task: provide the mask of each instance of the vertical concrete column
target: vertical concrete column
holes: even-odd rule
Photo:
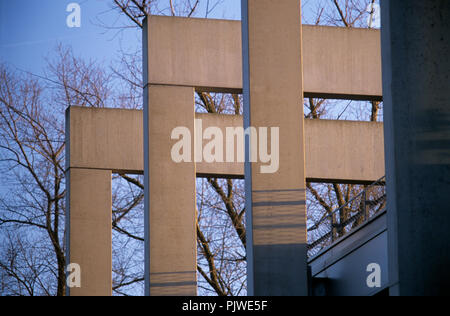
[[[172,131],[178,127],[186,128],[190,132],[191,154],[194,149],[193,141],[194,137],[194,89],[189,87],[161,86],[150,86],[145,88],[146,105],[144,111],[145,190],[146,256],[146,295],[158,296],[163,295],[172,295],[189,296],[196,295],[197,288],[196,267],[196,225],[195,182],[196,174],[194,161],[177,163],[171,159],[172,146],[178,141],[171,139]]]
[[[245,106],[244,125],[255,127],[261,138],[260,127],[279,127],[279,165],[279,169],[274,173],[263,173],[259,157],[256,163],[245,162],[247,228],[248,287],[249,295],[307,295],[305,166],[303,112],[303,104],[301,14],[300,0],[242,0],[243,40],[244,94]],[[247,158],[249,149],[247,145]]]
[[[110,296],[112,292],[112,225],[111,171],[103,170],[83,169],[71,168],[66,173],[66,182],[68,186],[66,220],[68,239],[67,264],[75,263],[81,267],[81,288],[68,288],[68,294],[72,296]]]
[[[450,193],[450,95],[449,91],[450,71],[450,0],[428,0],[392,1],[382,0],[382,40],[385,148],[386,161],[389,259],[389,274],[391,295],[425,295],[448,294],[450,281]]]

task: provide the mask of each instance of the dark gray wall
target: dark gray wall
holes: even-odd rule
[[[450,278],[450,59],[450,0],[426,0],[392,1],[382,0],[382,39],[384,108],[388,222],[391,295],[426,295],[449,294]]]

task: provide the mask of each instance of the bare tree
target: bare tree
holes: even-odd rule
[[[11,72],[4,65],[0,65],[0,138],[2,178],[9,183],[6,194],[0,198],[0,228],[10,233],[2,237],[7,239],[1,250],[0,265],[11,280],[19,285],[12,294],[27,294],[47,295],[51,293],[63,296],[65,287],[64,202],[65,195],[64,176],[64,124],[54,108],[44,103],[43,88],[34,78]],[[48,254],[38,266],[34,265],[32,261],[44,253]],[[50,287],[41,278],[55,278],[54,284]],[[37,273],[42,268],[45,274]],[[32,242],[30,238],[36,238],[36,242]],[[42,242],[44,235],[47,242]],[[28,243],[33,247],[25,247]],[[23,234],[26,228],[28,233]]]
[[[126,100],[138,102],[140,94],[132,94],[127,98],[125,94],[134,92],[133,88],[116,90],[112,88],[114,83],[127,87],[131,86],[129,82],[115,76],[113,72],[107,72],[104,67],[93,61],[87,62],[75,57],[70,49],[58,45],[54,60],[48,60],[48,66],[43,77],[12,70],[5,65],[0,65],[0,159],[2,194],[0,198],[0,224],[2,241],[0,248],[0,270],[2,270],[3,294],[20,295],[65,295],[65,254],[65,132],[64,113],[66,108],[73,105],[91,107],[111,107],[116,104],[121,107]],[[116,184],[112,225],[115,233],[136,238],[137,232],[124,230],[121,223],[129,223],[139,210],[136,206],[142,201],[142,191],[130,197],[130,202],[125,201],[128,195],[118,193],[120,189]],[[137,270],[129,268],[137,265],[116,255],[115,260],[115,289],[119,294],[119,289],[136,279]],[[114,240],[117,246],[114,253],[123,254],[129,243],[124,244],[120,236],[116,234]],[[130,272],[122,279],[124,269]],[[139,256],[133,255],[135,262],[139,260]],[[131,108],[136,105],[130,102]]]

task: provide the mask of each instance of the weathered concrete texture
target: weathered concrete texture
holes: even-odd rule
[[[323,120],[305,120],[306,167],[306,176],[308,181],[326,182],[355,183],[372,183],[379,179],[385,175],[384,158],[384,148],[383,127],[383,123],[367,122]]]
[[[373,183],[385,174],[384,161],[383,123],[321,120],[305,120],[306,175],[307,181],[350,183]],[[142,124],[143,112],[138,110],[102,109],[71,107],[68,111],[70,118],[71,131],[70,136],[70,167],[103,169],[121,172],[142,174],[144,162],[142,142],[143,129]],[[244,178],[244,163],[238,161],[237,150],[238,140],[234,139],[235,162],[226,162],[226,141],[227,127],[234,128],[243,127],[243,117],[235,115],[203,114],[196,113],[194,118],[202,120],[202,128],[203,132],[210,127],[217,127],[222,131],[223,139],[223,163],[218,162],[210,163],[203,161],[196,164],[196,177],[208,176],[234,178]],[[173,145],[178,141],[171,139],[168,133],[169,142]],[[194,148],[192,148],[191,160],[194,160]],[[203,140],[203,146],[207,144],[210,140]]]
[[[66,167],[103,169],[131,173],[143,173],[143,136],[142,111],[137,110],[109,109],[70,107],[67,111],[66,119],[70,127],[69,130],[68,141],[70,145],[70,156],[69,163]]]
[[[209,163],[204,161],[196,163],[196,167],[197,177],[211,176],[215,177],[240,178],[244,178],[244,161],[245,157],[244,144],[244,138],[233,137],[234,146],[227,145],[227,128],[235,129],[236,128],[243,128],[243,120],[242,116],[236,115],[203,114],[202,114],[197,113],[195,116],[197,120],[201,120],[203,132],[210,127],[217,127],[221,130],[223,138],[223,162],[219,162]],[[227,148],[233,150],[233,162],[227,162]],[[208,140],[203,140],[203,147],[210,141]],[[238,152],[243,153],[242,157],[238,157]],[[228,135],[232,135],[230,131]]]
[[[305,26],[303,28],[303,71],[305,96],[327,97],[331,98],[364,99],[381,100],[382,93],[381,62],[380,31],[367,29],[330,27],[324,26]]]
[[[247,0],[242,2],[244,57],[244,79],[245,125],[256,127],[280,127],[280,159],[278,172],[271,174],[260,173],[261,163],[246,163],[246,191],[247,233],[250,237],[247,242],[248,270],[248,287],[250,295],[307,295],[306,234],[306,209],[304,156],[303,105],[301,50],[301,9],[299,0],[274,1],[268,0]]]
[[[450,258],[450,221],[449,216],[450,194],[450,98],[449,90],[450,60],[450,0],[432,0],[390,1],[382,0],[382,9],[383,83],[385,104],[384,111],[385,131],[388,223],[391,295],[436,295],[449,294],[450,274],[449,266]]]
[[[153,296],[166,295],[196,295],[197,288],[196,275],[196,244],[195,163],[175,163],[171,157],[171,133],[174,128],[183,126],[194,131],[194,89],[186,87],[154,86],[147,86],[145,94],[145,139],[144,143],[145,159],[145,184],[146,192],[145,196],[146,246],[146,293]],[[194,148],[193,140],[190,147]]]
[[[150,16],[147,23],[148,41],[148,83],[153,84],[179,85],[208,88],[224,91],[242,90],[241,37],[241,27],[240,22],[223,20],[182,18],[155,16]]]
[[[110,296],[112,292],[112,240],[111,181],[111,171],[78,169],[73,168],[66,171],[66,179],[68,186],[66,222],[68,238],[68,264],[75,263],[81,267],[81,288],[68,289],[68,293],[72,296]]]
[[[192,86],[202,90],[209,90],[225,92],[242,92],[241,22],[237,21],[164,17],[151,16],[146,26],[148,37],[148,77],[145,83]],[[381,80],[380,32],[376,30],[354,29],[331,27],[303,26],[303,36],[304,90],[306,96],[346,98],[351,99],[382,99]]]

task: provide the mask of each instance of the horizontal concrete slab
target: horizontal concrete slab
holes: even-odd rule
[[[355,183],[368,182],[373,183],[385,175],[383,123],[350,121],[316,120],[305,120],[306,168],[308,181],[327,182],[335,182],[337,179],[347,183]]]
[[[138,110],[112,109],[89,108],[79,107],[69,107],[66,112],[66,133],[70,134],[66,136],[67,145],[66,150],[66,168],[104,169],[116,172],[123,171],[130,173],[143,173],[144,144],[143,137],[143,112]]]
[[[321,120],[305,120],[306,174],[307,181],[328,182],[359,183],[370,183],[376,181],[385,174],[384,161],[383,123],[338,121]],[[138,110],[104,109],[70,107],[67,112],[70,147],[67,156],[70,162],[65,168],[103,169],[118,172],[143,174],[143,112]],[[208,163],[204,161],[196,164],[196,174],[201,177],[208,176],[238,178],[244,178],[244,163]],[[210,114],[196,114],[196,118],[202,120],[202,127],[204,132],[208,127],[218,127],[223,131],[224,143],[224,161],[226,161],[226,127],[243,127],[243,121],[241,116]],[[177,143],[168,136],[166,141]]]
[[[240,21],[183,18],[152,16],[148,20],[144,38],[145,56],[148,56],[146,83],[157,84],[191,86],[203,91],[213,91],[242,93],[242,41]],[[303,25],[303,52],[304,90],[305,96],[332,98],[363,99],[381,99],[382,94],[381,75],[381,61],[380,32],[376,30]]]
[[[355,28],[346,28],[322,26],[305,26],[303,28],[303,71],[305,96],[328,98],[363,99],[382,100],[381,52],[380,35],[379,30]]]

